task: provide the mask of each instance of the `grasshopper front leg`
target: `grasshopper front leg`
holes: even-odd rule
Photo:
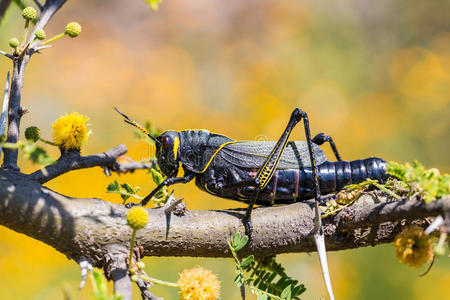
[[[147,196],[139,203],[128,203],[124,206],[127,208],[130,208],[137,205],[144,206],[156,195],[158,191],[162,189],[165,186],[169,186],[178,183],[186,183],[190,182],[194,177],[195,179],[195,174],[191,173],[187,173],[184,177],[180,177],[168,178],[166,179],[160,184]]]

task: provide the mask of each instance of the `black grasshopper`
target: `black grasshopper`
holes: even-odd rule
[[[298,108],[292,113],[286,128],[277,142],[251,141],[237,141],[223,135],[201,130],[167,131],[155,138],[138,124],[116,109],[125,119],[124,121],[140,129],[155,141],[157,163],[167,179],[156,187],[139,205],[145,206],[152,197],[164,186],[189,182],[195,178],[196,185],[202,190],[216,196],[245,202],[249,204],[244,220],[247,232],[251,233],[250,215],[254,204],[270,206],[271,205],[291,203],[313,198],[320,202],[324,200],[321,196],[343,189],[344,186],[361,182],[368,178],[384,181],[388,178],[385,171],[386,161],[374,157],[360,160],[342,161],[333,140],[322,132],[311,139],[307,114]],[[293,128],[303,119],[307,141],[288,141]],[[337,161],[328,161],[319,145],[329,141]],[[185,176],[177,177],[180,164]],[[138,204],[128,203],[128,207]]]

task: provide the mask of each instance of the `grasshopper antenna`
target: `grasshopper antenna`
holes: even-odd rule
[[[118,108],[114,107],[113,108],[124,118],[124,122],[129,124],[137,128],[141,131],[143,132],[154,141],[157,145],[160,144],[160,141],[158,140],[143,127],[136,122],[131,119],[126,115],[121,112]]]

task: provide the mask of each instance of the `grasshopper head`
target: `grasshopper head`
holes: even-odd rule
[[[157,142],[156,143],[157,146],[156,151],[156,157],[160,168],[164,175],[165,175],[169,178],[176,177],[178,172],[180,159],[179,156],[179,147],[180,141],[179,137],[178,132],[174,131],[166,131],[156,138]]]

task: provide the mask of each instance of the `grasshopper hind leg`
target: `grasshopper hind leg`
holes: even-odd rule
[[[325,143],[325,142],[329,142],[330,145],[337,160],[337,161],[341,161],[342,160],[340,155],[334,142],[332,138],[324,133],[318,133],[311,141],[317,145],[321,145]]]

